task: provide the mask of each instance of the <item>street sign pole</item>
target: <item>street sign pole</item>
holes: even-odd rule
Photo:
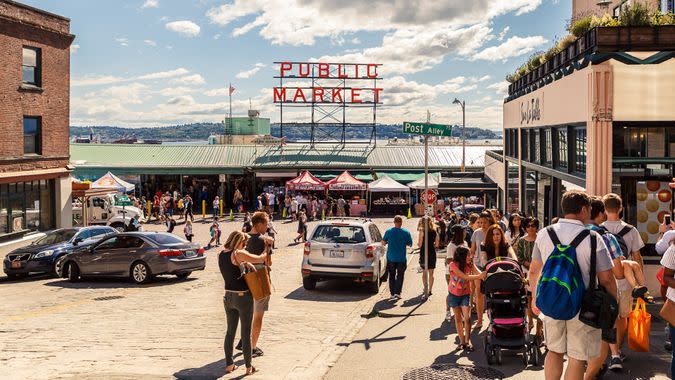
[[[425,135],[425,150],[424,148],[425,156],[425,168],[424,172],[425,178],[424,185],[425,183],[425,192],[426,200],[424,205],[425,209],[423,223],[424,243],[424,268],[423,277],[426,277],[425,292],[425,297],[429,297],[430,290],[429,287],[429,274],[428,270],[429,254],[429,226],[427,218],[428,218],[428,205],[429,201],[428,186],[428,145],[429,135]],[[431,123],[430,122],[430,115],[427,109],[427,124]]]

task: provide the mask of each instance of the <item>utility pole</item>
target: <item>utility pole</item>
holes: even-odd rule
[[[453,102],[453,104],[459,104],[462,110],[462,137],[461,135],[462,141],[462,153],[461,172],[465,172],[466,145],[465,128],[465,100],[463,101],[459,101],[456,97]]]
[[[428,203],[429,199],[428,192],[428,147],[429,135],[425,135],[424,139],[425,147],[425,167],[424,174],[425,178],[424,182],[425,186],[424,195],[425,195],[424,206],[423,232],[424,234],[424,268],[423,277],[426,276],[427,278],[425,290],[425,297],[428,298],[431,291],[429,288],[429,274],[428,270],[429,258],[429,227],[428,220],[429,216],[428,209]],[[427,124],[430,124],[430,113],[427,109]]]

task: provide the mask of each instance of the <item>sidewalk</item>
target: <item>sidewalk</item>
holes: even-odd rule
[[[456,350],[458,339],[453,321],[449,323],[445,319],[445,298],[447,291],[443,259],[439,257],[435,274],[435,282],[432,296],[425,303],[421,297],[422,291],[421,273],[417,273],[418,255],[413,255],[406,270],[402,299],[396,302],[388,302],[389,291],[382,291],[378,302],[367,316],[368,321],[353,340],[340,343],[348,348],[325,377],[327,379],[371,379],[374,373],[379,378],[395,379],[400,378],[411,379],[454,378],[479,379],[508,378],[513,379],[540,379],[544,376],[542,367],[529,367],[525,369],[520,355],[503,351],[503,366],[489,366],[485,358],[482,341],[488,322],[485,316],[483,330],[471,336],[476,350],[468,355]],[[666,379],[670,366],[670,353],[664,350],[664,324],[658,317],[659,306],[655,305],[648,310],[652,313],[651,353],[634,353],[624,346],[624,351],[628,356],[622,374],[610,373],[604,378],[619,379]]]

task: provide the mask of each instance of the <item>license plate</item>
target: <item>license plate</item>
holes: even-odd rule
[[[344,258],[344,251],[340,250],[332,250],[329,252],[329,256],[332,258]]]
[[[186,251],[185,253],[185,257],[190,258],[194,257],[196,256],[196,252],[192,250],[190,251]]]
[[[11,268],[14,269],[19,269],[23,266],[22,265],[20,261],[12,261],[11,264]]]

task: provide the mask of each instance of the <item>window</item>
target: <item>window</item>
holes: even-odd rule
[[[369,227],[370,236],[372,241],[374,242],[378,242],[382,241],[382,237],[379,230],[376,225],[375,226],[374,224]]]
[[[92,237],[93,235],[93,234],[92,230],[83,230],[77,234],[76,239],[83,241],[88,239]]]
[[[40,118],[36,117],[24,117],[23,121],[24,139],[24,154],[41,154],[41,133]]]
[[[33,85],[39,87],[41,83],[41,61],[41,52],[39,48],[23,47],[22,72],[22,82],[25,84]]]
[[[157,233],[152,235],[148,235],[147,238],[159,245],[163,245],[185,243],[188,241],[182,239],[175,235],[168,233]]]
[[[144,242],[144,240],[138,237],[132,236],[121,236],[123,237],[119,237],[120,242],[121,243],[117,244],[117,248],[139,248],[143,246]]]
[[[585,172],[586,170],[586,128],[575,128],[575,171],[580,172]]]
[[[333,225],[321,225],[316,228],[312,241],[313,240],[319,243],[353,244],[357,244],[366,242],[364,231],[362,227],[355,226]]]
[[[117,237],[113,237],[104,241],[96,247],[96,251],[101,250],[113,249],[117,248],[117,243],[118,239]]]
[[[568,148],[569,150],[568,138],[567,127],[563,127],[556,130],[557,140],[557,150],[558,154],[557,161],[557,166],[567,172],[568,166]]]
[[[537,164],[541,163],[541,154],[540,147],[541,149],[540,132],[538,129],[535,129],[530,131],[530,161]]]
[[[544,139],[543,144],[544,149],[543,160],[542,164],[548,166],[552,166],[552,153],[553,149],[552,140],[552,131],[550,128],[544,130],[544,135],[541,137]]]
[[[521,130],[521,159],[525,161],[529,161],[530,160],[528,148],[529,135],[529,131],[530,130],[525,129]]]

